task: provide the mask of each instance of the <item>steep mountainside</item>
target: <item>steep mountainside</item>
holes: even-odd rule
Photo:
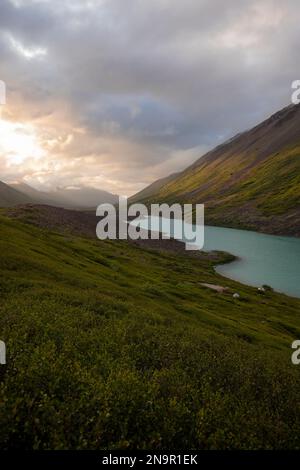
[[[143,200],[158,192],[166,185],[180,175],[180,173],[174,173],[172,174],[155,181],[151,184],[136,194],[131,197],[130,200],[132,202],[139,202],[137,201]]]
[[[32,199],[28,196],[19,191],[0,181],[0,207],[8,207],[13,206],[19,204],[24,204],[32,202]]]
[[[206,222],[211,224],[254,229],[266,232],[295,235],[300,236],[300,106],[288,106],[251,130],[242,133],[211,151],[204,156],[161,188],[144,198],[141,193],[135,196],[134,200],[145,202],[181,202],[206,203]]]

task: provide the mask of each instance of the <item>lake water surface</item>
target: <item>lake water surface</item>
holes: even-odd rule
[[[272,286],[276,291],[285,293],[292,296],[300,297],[300,239],[296,238],[268,235],[250,231],[223,228],[219,227],[205,227],[205,242],[204,251],[217,250],[221,250],[226,251],[238,257],[237,260],[225,265],[217,266],[216,271],[223,275],[249,285],[258,286],[265,284]]]
[[[300,298],[300,239],[298,238],[268,235],[250,231],[218,227],[206,226],[204,232],[204,251],[209,251],[216,250],[225,251],[235,255],[238,259],[228,264],[216,266],[216,271],[220,274],[248,285],[256,286],[269,285],[277,291]],[[154,218],[143,221],[143,227],[147,229],[149,220],[151,220],[151,230],[157,230],[159,227],[157,218],[153,219]],[[169,232],[164,228],[164,233]],[[164,224],[166,228],[168,224]],[[181,239],[185,241],[183,237]]]

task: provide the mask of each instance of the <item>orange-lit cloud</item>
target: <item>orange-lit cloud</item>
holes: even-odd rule
[[[123,194],[131,194],[158,178],[182,169],[202,155],[207,149],[256,122],[287,103],[290,97],[290,82],[298,77],[297,48],[300,32],[294,10],[299,7],[297,1],[276,2],[269,0],[222,1],[218,0],[154,0],[150,1],[128,0],[25,0],[0,0],[0,78],[7,83],[7,105],[3,108],[0,126],[0,179],[8,182],[22,179],[36,187],[50,189],[60,186],[88,185]]]

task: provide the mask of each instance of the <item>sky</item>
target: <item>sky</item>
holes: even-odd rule
[[[0,0],[0,79],[7,84],[6,106],[1,106],[0,133],[0,180],[7,182],[24,181],[38,189],[90,186],[129,196],[157,179],[185,168],[210,149],[239,132],[251,127],[291,102],[291,82],[300,78],[299,61],[300,29],[300,2],[293,0],[157,0]]]

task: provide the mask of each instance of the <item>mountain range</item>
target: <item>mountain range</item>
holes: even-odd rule
[[[300,236],[300,105],[291,105],[276,113],[254,128],[238,134],[201,157],[184,171],[161,178],[130,198],[129,202],[158,203],[205,203],[205,219],[207,224],[254,230],[269,233]],[[65,188],[50,192],[38,191],[23,182],[9,185],[0,181],[0,208],[31,203],[36,204],[43,204],[70,209],[93,209],[101,203],[118,203],[118,196],[105,191],[86,187],[76,189]]]
[[[206,224],[217,225],[256,230],[268,233],[282,234],[300,236],[300,105],[292,105],[283,109],[252,129],[239,134],[206,154],[185,170],[169,177],[159,180],[131,198],[131,202],[155,203],[204,203],[206,211]]]
[[[43,204],[71,209],[92,209],[102,203],[110,203],[115,204],[118,200],[117,196],[106,191],[100,190],[94,188],[84,187],[77,189],[67,189],[63,188],[50,192],[39,191],[22,182],[9,185],[2,182],[0,182],[0,207],[9,207],[22,204],[21,205],[30,203],[39,204]]]

